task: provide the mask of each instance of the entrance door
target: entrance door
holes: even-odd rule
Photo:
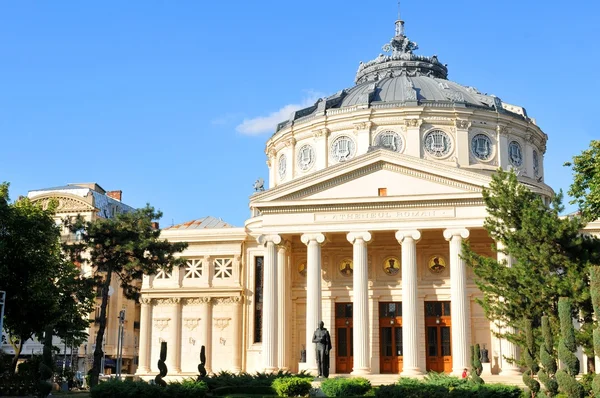
[[[451,340],[451,324],[450,301],[444,301],[442,302],[425,302],[426,349],[426,361],[427,371],[450,373],[452,369]]]
[[[397,374],[401,372],[403,368],[403,351],[402,328],[402,307],[401,302],[389,302],[385,303],[380,303],[379,312],[380,340],[380,367],[381,373],[390,373]]]
[[[335,318],[336,334],[336,345],[335,349],[336,363],[336,373],[351,373],[353,366],[353,303],[336,303],[335,307],[336,320]]]

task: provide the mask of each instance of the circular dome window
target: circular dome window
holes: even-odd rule
[[[314,164],[315,160],[315,153],[313,148],[310,144],[305,144],[299,149],[297,157],[297,163],[300,170],[305,171],[309,170]]]
[[[355,144],[353,140],[347,136],[341,136],[336,138],[333,142],[331,146],[331,155],[335,161],[340,162],[345,161],[354,157],[356,148]]]
[[[511,141],[509,144],[509,158],[510,162],[513,166],[518,167],[522,166],[523,162],[523,159],[521,145],[516,141]]]
[[[404,148],[404,143],[402,138],[399,134],[394,131],[383,131],[378,134],[375,139],[375,147],[382,147],[390,150],[396,152],[402,152]]]
[[[480,160],[485,161],[489,160],[492,156],[493,145],[491,139],[487,135],[483,134],[477,134],[472,138],[471,143],[471,149],[476,158]]]
[[[424,148],[427,153],[437,158],[442,158],[448,155],[451,151],[452,147],[452,143],[450,137],[444,131],[438,130],[433,130],[426,134],[424,138]]]

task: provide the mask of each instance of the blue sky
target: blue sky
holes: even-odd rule
[[[10,181],[13,199],[31,190],[77,182],[97,182],[107,190],[122,189],[124,202],[137,207],[148,202],[163,211],[162,227],[212,214],[240,227],[249,214],[247,203],[257,177],[268,178],[264,144],[273,131],[274,120],[287,119],[290,109],[351,86],[359,62],[375,58],[393,34],[397,10],[396,1],[306,0],[302,2],[276,1],[70,1],[36,2],[24,0],[0,3],[0,181]],[[571,179],[570,171],[561,165],[600,137],[596,113],[600,94],[599,7],[595,1],[545,1],[542,8],[534,1],[487,2],[470,0],[420,2],[403,0],[401,10],[408,36],[419,44],[418,54],[435,55],[449,66],[449,79],[501,97],[505,102],[522,105],[549,136],[545,164],[546,182],[555,189],[568,189]]]

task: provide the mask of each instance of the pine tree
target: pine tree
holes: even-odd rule
[[[109,288],[112,278],[118,278],[125,297],[138,300],[143,275],[155,274],[160,270],[171,271],[173,267],[182,264],[183,260],[173,255],[187,248],[187,244],[182,242],[173,243],[160,239],[160,230],[154,228],[153,221],[161,218],[162,214],[148,205],[132,212],[119,214],[114,218],[108,219],[101,218],[91,222],[86,222],[80,216],[76,220],[65,223],[73,233],[78,232],[82,238],[77,242],[66,244],[63,248],[71,254],[73,261],[86,262],[92,267],[96,276],[98,286],[101,290],[101,300],[98,332],[96,336],[93,367],[90,372],[90,386],[97,385],[103,353],[102,349],[105,330]]]
[[[577,348],[574,331],[571,303],[570,299],[562,296],[559,301],[560,333],[561,331],[558,347],[558,357],[564,367],[557,371],[556,376],[560,391],[568,395],[569,398],[578,398],[583,397],[584,392],[582,386],[575,378],[579,372],[580,364],[578,359],[574,353]]]
[[[600,140],[593,140],[590,144],[589,148],[573,158],[573,162],[565,163],[565,166],[572,167],[574,174],[574,180],[570,187],[569,195],[573,197],[572,204],[578,204],[581,213],[586,221],[593,221],[600,218]]]
[[[573,297],[573,307],[582,315],[582,332],[578,334],[579,340],[584,346],[586,354],[591,354],[591,332],[592,312],[588,284],[588,271],[590,264],[600,263],[600,239],[580,234],[585,222],[579,217],[561,217],[562,206],[560,193],[546,203],[548,198],[543,198],[520,183],[514,173],[500,170],[492,176],[491,184],[482,192],[488,213],[484,226],[491,238],[503,244],[501,251],[515,259],[510,268],[494,259],[477,253],[470,248],[468,241],[464,245],[463,256],[467,264],[473,267],[476,283],[484,297],[478,301],[483,308],[487,318],[507,326],[504,330],[518,330],[520,321],[524,317],[533,320],[533,335],[540,337],[541,317],[547,314],[553,335],[558,333],[558,301],[561,296]],[[525,350],[527,345],[523,333],[504,333],[496,335],[515,343]]]

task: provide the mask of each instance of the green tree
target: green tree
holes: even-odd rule
[[[578,204],[580,210],[583,217],[586,221],[593,221],[600,218],[600,140],[594,140],[590,142],[590,147],[579,155],[573,157],[573,161],[565,163],[565,166],[571,167],[574,173],[574,180],[569,189],[568,194],[574,198],[571,202],[573,204]]]
[[[11,204],[9,197],[9,183],[2,183],[0,187],[0,290],[6,291],[7,298],[6,303],[4,328],[10,336],[9,340],[15,350],[11,371],[15,373],[17,361],[25,341],[36,335],[41,336],[46,329],[58,330],[68,323],[73,333],[83,334],[88,325],[87,320],[93,304],[93,287],[90,281],[82,277],[78,269],[65,257],[60,245],[60,232],[54,220],[54,212],[56,204],[51,202],[47,209],[24,198]]]
[[[545,386],[544,396],[549,397],[553,397],[557,395],[558,390],[558,386],[555,375],[557,369],[557,365],[555,357],[553,337],[552,336],[552,331],[550,327],[548,316],[543,316],[541,320],[542,337],[543,339],[542,344],[540,344],[540,360],[542,367],[538,373],[538,378]]]
[[[599,358],[600,354],[600,303],[600,266],[592,266],[590,273],[590,288],[595,320],[595,326],[593,330],[593,338],[594,356]],[[592,388],[595,396],[600,397],[600,375],[596,374],[592,383]]]
[[[529,389],[532,397],[535,397],[540,389],[540,385],[538,381],[534,379],[534,375],[539,370],[538,360],[535,354],[536,350],[534,337],[531,319],[524,319],[522,327],[526,345],[522,352],[524,363],[526,367],[522,377],[524,382]]]
[[[580,341],[586,349],[586,353],[591,354],[591,328],[592,316],[588,280],[589,265],[598,262],[600,254],[600,239],[579,234],[585,223],[580,217],[561,217],[561,194],[546,199],[520,183],[514,173],[500,170],[493,175],[489,188],[483,189],[483,197],[488,213],[484,226],[491,238],[503,244],[502,252],[513,257],[512,266],[474,252],[466,242],[464,246],[464,259],[474,269],[476,283],[484,296],[479,301],[489,319],[518,330],[522,318],[533,319],[533,333],[536,338],[540,337],[540,321],[543,315],[547,315],[554,333],[558,333],[558,301],[561,296],[573,297],[574,312],[581,315],[584,326],[579,334]],[[521,333],[505,333],[498,335],[517,344],[524,350],[527,346],[525,336]]]
[[[584,393],[582,386],[575,378],[579,374],[580,365],[579,361],[574,353],[577,348],[573,324],[573,316],[570,298],[561,297],[559,301],[560,333],[561,331],[558,347],[558,357],[564,367],[557,371],[556,376],[560,391],[568,395],[569,398],[578,398],[583,397]]]
[[[147,204],[147,207],[130,212],[118,214],[115,218],[86,221],[79,217],[66,223],[72,232],[77,232],[82,238],[78,241],[63,246],[71,255],[74,262],[87,263],[93,268],[97,285],[101,290],[101,300],[99,326],[96,338],[93,367],[90,372],[90,385],[95,386],[98,382],[103,351],[102,346],[106,325],[106,317],[109,287],[113,277],[117,278],[125,296],[130,299],[138,300],[142,276],[154,274],[161,270],[169,272],[173,266],[180,266],[184,261],[173,256],[187,247],[187,243],[172,243],[160,239],[160,231],[153,227],[153,220],[159,220],[162,214]]]

